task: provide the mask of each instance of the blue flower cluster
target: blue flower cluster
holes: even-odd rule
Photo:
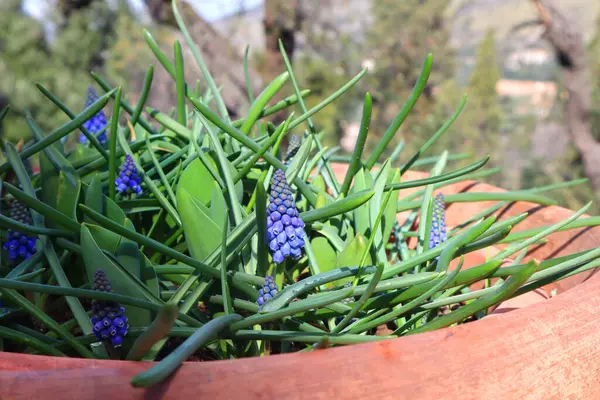
[[[271,189],[267,211],[268,215],[267,220],[267,231],[269,246],[273,259],[276,264],[283,262],[286,257],[290,256],[294,259],[299,259],[302,254],[301,250],[305,244],[304,239],[306,235],[304,229],[305,224],[300,218],[293,197],[292,192],[287,182],[285,174],[281,169],[275,171],[271,181]]]
[[[7,239],[4,243],[3,247],[8,253],[8,258],[11,263],[15,264],[27,259],[36,253],[36,237],[25,234],[9,229],[7,233]],[[31,225],[32,223],[28,209],[22,204],[16,200],[13,200],[10,206],[10,217],[16,221],[26,224]]]
[[[92,316],[90,320],[93,326],[93,332],[98,340],[109,340],[114,347],[118,347],[122,345],[125,336],[128,332],[129,327],[127,318],[124,314],[124,309],[119,303],[111,301],[92,300]],[[104,271],[99,269],[94,273],[93,290],[112,293],[112,287]]]
[[[446,241],[447,237],[445,219],[445,204],[444,197],[442,193],[438,193],[434,199],[432,213],[431,227],[430,231],[429,244],[429,249],[431,249]]]
[[[83,127],[88,130],[91,134],[96,135],[98,139],[101,144],[105,144],[107,140],[106,130],[97,136],[97,134],[107,127],[108,123],[105,114],[103,110],[100,110],[97,114],[88,120],[83,124]],[[86,108],[96,101],[99,97],[96,91],[93,86],[90,86],[87,91],[87,94],[85,102],[85,106]],[[87,137],[83,133],[80,136],[79,141],[82,145],[88,142]]]
[[[115,180],[115,184],[118,192],[122,194],[129,194],[134,193],[138,195],[142,193],[142,190],[140,186],[141,178],[139,177],[137,169],[131,156],[127,155],[123,163],[120,168],[119,174]]]
[[[278,292],[278,287],[275,281],[273,276],[267,276],[264,281],[262,285],[261,289],[259,289],[259,297],[257,300],[257,304],[260,306],[264,305],[267,301],[274,297]]]
[[[293,135],[290,139],[286,153],[285,157],[284,166],[289,167],[291,160],[297,153],[301,145],[301,142],[299,137],[295,135]]]

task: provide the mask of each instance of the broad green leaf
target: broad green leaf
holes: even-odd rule
[[[345,247],[338,255],[336,268],[358,266],[368,243],[364,236],[360,232],[351,240],[347,240]],[[331,283],[332,286],[339,286],[347,282],[352,282],[353,277],[346,278]],[[372,259],[369,253],[365,265],[372,265]]]
[[[86,224],[87,227],[94,240],[99,248],[107,251],[111,253],[115,253],[119,247],[122,237],[119,235],[109,230],[99,226],[91,224]]]
[[[226,202],[220,187],[217,183],[213,181],[213,185],[211,198],[210,209],[210,216],[213,221],[217,224],[222,224],[223,216],[227,213],[227,209]]]
[[[94,239],[89,229],[89,225],[84,223],[81,229],[81,239],[82,254],[89,281],[93,282],[94,273],[98,269],[104,270],[112,286],[113,292],[120,294],[145,300],[147,299],[138,285],[118,266],[103,252]],[[138,307],[128,306],[125,312],[129,320],[130,326],[146,326],[151,323],[151,315],[149,311]]]
[[[354,224],[356,233],[366,234],[369,227],[369,207],[368,202],[354,210]],[[354,178],[354,184],[351,189],[351,195],[373,187],[373,182],[370,174],[363,168],[361,168]]]
[[[399,192],[399,190],[394,190],[392,194],[385,211],[381,225],[381,229],[383,233],[384,243],[387,241],[391,234],[394,224],[396,220],[396,208]],[[392,169],[388,175],[388,180],[387,185],[397,183],[401,182],[401,177],[400,170],[396,168]]]
[[[177,192],[178,210],[182,218],[184,233],[191,255],[198,260],[203,260],[220,245],[222,233],[222,229],[210,218],[210,210],[203,205],[200,201],[196,201],[188,191],[184,187],[179,187]]]
[[[205,206],[209,206],[212,196],[212,191],[206,189],[213,187],[214,178],[200,159],[194,159],[184,170],[179,180],[178,187],[187,190],[192,197],[202,202]],[[243,187],[242,180],[235,184],[236,196],[240,202],[243,196]],[[213,171],[218,171],[217,164],[207,153],[205,158],[213,167]],[[229,168],[234,176],[238,170],[228,161]]]
[[[311,240],[311,245],[315,256],[321,272],[327,272],[336,268],[337,255],[334,249],[326,238],[322,236],[317,236]]]
[[[390,168],[389,163],[387,160],[386,162],[378,173],[373,186],[375,193],[368,203],[369,205],[370,222],[369,226],[371,230],[374,226],[383,206],[383,201],[384,197],[388,193],[383,191],[388,180]],[[369,232],[369,235],[374,235],[373,242],[376,251],[378,262],[387,262],[387,258],[385,252],[384,241],[380,225],[375,232]],[[388,205],[393,203],[388,202]]]
[[[85,205],[97,212],[104,215],[103,209],[102,188],[101,181],[98,175],[99,174],[95,174],[85,192]],[[84,216],[84,222],[89,223],[93,223],[93,221],[86,216]]]

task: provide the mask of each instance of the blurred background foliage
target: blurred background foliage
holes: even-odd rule
[[[267,81],[284,69],[276,41],[281,39],[291,58],[302,87],[313,90],[305,102],[309,109],[366,67],[369,71],[354,90],[314,117],[316,128],[325,133],[325,143],[331,147],[340,146],[337,156],[352,151],[359,122],[364,91],[370,91],[374,100],[372,128],[368,145],[373,147],[408,97],[428,53],[434,53],[434,69],[424,95],[388,150],[389,156],[399,141],[404,141],[405,155],[421,145],[455,110],[465,92],[469,96],[466,108],[449,132],[436,143],[432,153],[447,148],[451,154],[468,153],[473,159],[491,154],[490,166],[504,168],[488,181],[511,190],[592,175],[570,133],[565,110],[570,98],[564,63],[545,34],[542,7],[553,7],[565,20],[568,28],[578,30],[585,47],[584,75],[588,78],[591,101],[586,111],[591,135],[600,142],[600,2],[581,0],[368,0],[189,0],[183,5],[184,17],[223,90],[227,106],[234,115],[241,115],[250,104],[243,76],[243,53],[249,45],[252,85],[256,96]],[[154,62],[143,36],[143,27],[149,30],[170,55],[174,40],[179,38],[168,0],[3,0],[0,4],[0,107],[12,106],[0,130],[5,141],[29,140],[30,134],[23,117],[27,109],[47,133],[68,119],[34,85],[40,82],[74,111],[82,110],[86,87],[94,82],[88,71],[97,72],[114,86],[123,86],[131,103],[135,102],[149,64]],[[174,101],[172,86],[161,67],[155,64],[155,78],[148,104],[168,113]],[[585,188],[557,193],[565,205],[575,209],[595,196],[592,184]],[[193,85],[201,75],[187,54],[186,80]],[[454,161],[456,167],[466,164],[469,160]],[[282,96],[293,93],[290,85]]]

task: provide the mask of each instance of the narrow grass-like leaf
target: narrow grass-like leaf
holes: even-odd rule
[[[385,150],[408,115],[413,108],[426,86],[432,67],[433,60],[431,54],[429,54],[425,61],[420,75],[409,97],[391,124],[385,132],[372,153],[366,162],[366,167],[369,171],[373,167],[378,159]]]
[[[235,322],[240,320],[242,317],[236,313],[215,318],[200,328],[159,363],[147,370],[137,375],[132,379],[131,384],[136,387],[148,387],[161,382],[174,372],[186,359],[207,343],[217,337],[220,332],[229,327]]]
[[[176,306],[172,304],[166,304],[161,307],[156,317],[151,324],[135,341],[126,357],[127,360],[140,360],[150,349],[155,343],[166,336],[173,326],[178,314],[178,310]]]
[[[300,216],[305,223],[309,223],[315,221],[324,220],[347,212],[355,209],[368,201],[374,194],[374,190],[363,190],[363,191],[356,193],[335,202],[322,207],[301,213]]]
[[[535,262],[533,260],[527,264],[518,272],[513,275],[501,286],[491,293],[448,314],[439,317],[409,332],[409,334],[413,334],[425,332],[445,327],[461,321],[469,316],[474,314],[491,306],[499,303],[512,295],[527,279],[534,272],[537,267]]]
[[[341,189],[341,193],[343,196],[347,196],[350,188],[350,185],[354,176],[360,167],[362,154],[367,138],[371,117],[372,102],[370,93],[366,92],[365,96],[359,133],[356,142],[354,150],[352,155],[351,162],[347,170]]]
[[[401,167],[401,173],[406,172],[418,160],[421,155],[427,151],[429,147],[447,131],[457,118],[460,114],[466,103],[467,98],[465,94],[462,99],[460,104],[455,112],[438,130],[433,136],[424,143],[421,147],[411,158],[408,162]]]
[[[114,201],[116,193],[116,186],[115,182],[117,175],[116,153],[117,147],[117,141],[118,123],[120,112],[121,87],[119,87],[116,92],[115,103],[114,105],[111,123],[111,133],[109,143],[109,198]]]

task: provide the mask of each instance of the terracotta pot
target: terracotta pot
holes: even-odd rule
[[[301,353],[235,360],[184,364],[167,382],[147,390],[132,388],[128,382],[134,375],[148,368],[150,363],[72,359],[0,353],[0,399],[29,399],[51,394],[66,399],[177,399],[186,397],[208,399],[349,399],[366,398],[389,399],[600,399],[600,279],[591,271],[557,283],[550,288],[512,299],[497,309],[495,316],[453,328],[380,342]],[[562,231],[552,235],[548,243],[533,250],[529,256],[540,260],[596,247],[600,242],[600,228]],[[571,215],[571,211],[557,207],[540,207],[526,203],[517,203],[500,212],[506,217],[529,211],[532,215],[516,227],[515,231],[555,223]],[[492,204],[486,203],[454,203],[447,208],[447,222],[450,227]],[[501,191],[493,186],[471,182],[464,182],[443,188],[445,194],[467,191]],[[404,180],[418,179],[425,174],[407,173]],[[469,263],[480,262],[484,254],[473,255]],[[549,290],[556,288],[559,296],[548,298]],[[336,173],[344,174],[344,168],[336,165]]]

